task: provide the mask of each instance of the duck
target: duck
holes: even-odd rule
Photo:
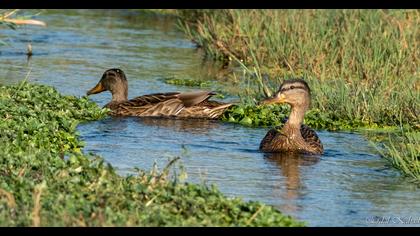
[[[279,126],[276,127],[269,130],[261,142],[259,149],[264,152],[276,153],[280,152],[313,154],[316,155],[323,154],[324,150],[322,142],[315,131],[303,123],[305,113],[309,109],[311,100],[311,91],[306,81],[300,78],[296,79],[292,79],[286,80],[280,85],[279,89],[272,97],[265,99],[260,103],[261,105],[274,104],[280,104],[285,103],[291,106],[291,111],[288,119]]]
[[[100,93],[108,90],[112,95],[112,100],[103,107],[110,109],[109,115],[114,116],[159,117],[186,118],[218,119],[223,113],[227,109],[234,104],[214,101],[209,101],[209,98],[218,93],[210,91],[176,92],[158,93],[143,95],[128,100],[128,85],[127,78],[123,70],[116,68],[111,68],[104,72],[99,82],[91,89],[86,92],[87,96]]]

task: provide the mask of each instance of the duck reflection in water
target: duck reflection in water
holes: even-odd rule
[[[138,124],[142,125],[167,129],[169,131],[182,132],[186,132],[196,134],[207,134],[211,130],[219,128],[220,124],[216,121],[212,120],[198,119],[174,119],[154,117],[110,117],[99,122],[98,131],[105,133],[116,132],[120,132],[129,129],[129,124]]]
[[[220,123],[214,120],[198,119],[171,119],[167,118],[145,117],[138,117],[137,120],[139,124],[150,126],[168,129],[173,131],[180,132],[186,132],[194,134],[207,134],[211,130],[215,129],[220,128]]]
[[[276,187],[275,191],[275,195],[279,194],[279,197],[285,200],[285,205],[280,209],[290,213],[296,212],[298,208],[295,201],[300,197],[301,193],[302,186],[300,168],[303,166],[309,166],[314,165],[320,161],[320,157],[319,156],[300,154],[302,153],[265,153],[264,158],[270,163],[278,167],[284,179],[285,189],[282,183]]]

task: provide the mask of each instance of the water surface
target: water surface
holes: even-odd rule
[[[418,186],[408,182],[377,155],[364,137],[353,133],[335,133],[318,131],[325,148],[325,154],[321,157],[269,155],[258,152],[258,145],[268,128],[249,128],[233,124],[227,124],[214,121],[137,118],[110,118],[83,124],[78,127],[82,139],[86,142],[85,152],[92,152],[103,157],[123,175],[134,173],[134,167],[149,170],[155,162],[162,169],[169,159],[178,156],[188,175],[188,181],[199,183],[203,182],[216,184],[225,194],[263,202],[274,206],[285,213],[306,221],[311,226],[378,226],[367,222],[374,217],[419,217],[420,199]],[[193,89],[164,84],[161,79],[168,77],[206,79],[214,76],[215,68],[203,64],[202,57],[193,44],[176,29],[174,19],[137,12],[120,10],[102,11],[46,11],[37,18],[47,22],[48,28],[24,27],[17,31],[2,29],[0,39],[9,43],[9,46],[0,46],[0,83],[13,83],[23,79],[29,74],[29,81],[55,86],[61,93],[83,97],[87,90],[96,84],[105,69],[119,66],[126,72],[129,82],[129,97],[150,93],[168,91],[185,91]],[[110,93],[101,93],[90,98],[102,106],[110,100]],[[28,62],[24,51],[28,42],[32,43],[34,54]]]

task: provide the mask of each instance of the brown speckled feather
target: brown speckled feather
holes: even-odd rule
[[[223,112],[227,108],[232,105],[207,100],[216,93],[211,92],[200,92],[178,93],[180,92],[161,93],[145,95],[134,98],[128,101],[117,103],[112,102],[104,106],[111,109],[110,114],[116,116],[145,116],[168,117],[191,118],[206,118],[215,119],[219,117]]]
[[[301,128],[301,134],[307,144],[313,148],[318,154],[322,154],[324,150],[320,139],[315,131],[309,127],[305,125],[302,125]]]
[[[302,138],[304,142],[302,143],[298,138],[296,139],[290,138],[292,134],[289,132],[284,130],[284,124],[268,131],[268,132],[261,142],[260,145],[260,150],[267,152],[304,152],[316,154],[323,154],[323,146],[319,138],[314,130],[309,127],[305,125],[301,125],[300,132]],[[300,135],[297,132],[296,135]]]
[[[220,103],[221,102],[211,101],[206,100],[202,102],[200,102],[200,103],[190,107],[188,107],[182,110],[181,111],[178,115],[178,117],[187,118],[191,117],[198,118],[205,118],[216,119],[221,116],[226,109],[231,106],[232,106],[232,104]]]

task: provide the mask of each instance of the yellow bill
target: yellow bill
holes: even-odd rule
[[[96,94],[102,92],[106,90],[104,86],[103,87],[102,83],[98,83],[94,88],[90,89],[87,93],[87,95]]]
[[[261,104],[269,104],[280,103],[284,103],[286,99],[286,96],[283,94],[278,95],[280,96],[271,97],[273,98],[268,98],[262,101]]]

